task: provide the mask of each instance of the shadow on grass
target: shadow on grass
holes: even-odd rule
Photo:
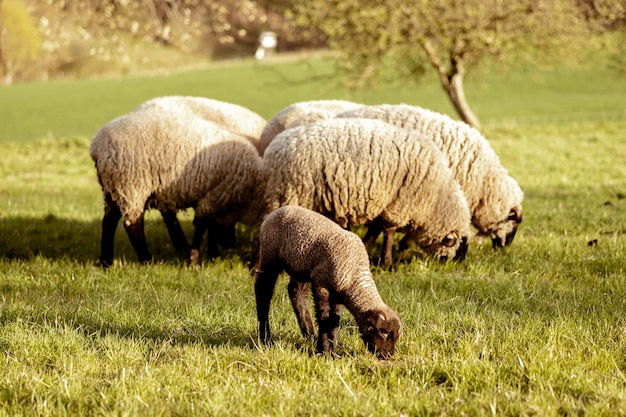
[[[31,309],[25,310],[19,308],[5,310],[0,316],[0,326],[15,322],[27,323],[42,329],[52,327],[61,329],[66,328],[71,328],[84,337],[93,340],[110,336],[135,340],[152,341],[158,344],[167,343],[182,345],[202,344],[208,346],[234,346],[248,348],[256,348],[257,342],[256,328],[252,329],[232,326],[224,326],[217,329],[198,323],[172,327],[162,326],[146,323],[112,322],[101,316],[46,309],[35,311]]]
[[[49,215],[42,218],[16,217],[0,217],[0,258],[12,260],[28,260],[37,256],[54,260],[67,259],[86,264],[99,264],[101,229],[101,221],[83,222]],[[146,240],[156,262],[178,263],[186,261],[187,254],[178,252],[173,248],[163,221],[159,220],[146,220],[145,225]],[[233,249],[222,252],[224,256],[238,256],[246,260],[252,255],[254,243],[247,228],[237,226],[237,246]],[[117,230],[115,241],[115,259],[124,259],[130,262],[137,262],[137,256],[129,241],[121,222]],[[193,226],[191,220],[180,220],[189,242],[193,233]],[[207,253],[204,246],[200,253]]]

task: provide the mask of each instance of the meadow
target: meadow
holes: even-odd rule
[[[374,266],[372,271],[383,299],[401,315],[405,328],[393,358],[381,362],[365,350],[353,318],[346,312],[342,318],[337,357],[316,356],[314,342],[301,337],[286,293],[286,278],[279,279],[270,316],[275,342],[271,347],[258,344],[253,285],[247,265],[253,246],[248,229],[238,228],[239,246],[212,263],[189,267],[172,248],[160,216],[150,211],[145,231],[156,260],[153,265],[140,266],[122,228],[117,229],[115,266],[105,271],[97,263],[103,202],[88,151],[90,139],[102,124],[151,97],[169,94],[201,95],[244,105],[268,118],[292,101],[320,98],[343,98],[367,103],[406,102],[453,114],[434,78],[415,83],[384,83],[357,92],[344,89],[329,57],[307,60],[256,63],[248,60],[185,72],[102,79],[46,82],[0,87],[0,415],[162,415],[261,416],[328,415],[357,416],[482,415],[626,415],[626,87],[626,80],[599,68],[592,70],[569,69],[540,73],[519,72],[470,78],[466,94],[484,124],[484,133],[503,162],[525,191],[524,220],[512,246],[496,252],[487,244],[472,243],[465,262],[442,264],[429,260],[413,249],[400,256],[393,272]],[[191,211],[179,215],[188,237],[192,234]]]

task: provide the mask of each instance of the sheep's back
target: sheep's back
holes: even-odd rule
[[[356,103],[344,100],[313,100],[294,103],[281,110],[269,120],[266,126],[260,136],[259,145],[259,150],[262,155],[267,147],[276,136],[291,126],[295,122],[299,125],[318,120],[361,107],[361,104]]]
[[[480,229],[493,222],[504,220],[511,208],[521,203],[523,193],[519,187],[511,183],[511,178],[488,141],[480,132],[463,122],[455,120],[446,115],[415,106],[405,105],[390,105],[369,106],[342,113],[337,117],[366,117],[384,121],[393,125],[418,132],[425,138],[431,140],[441,150],[464,193],[473,216],[473,223]]]
[[[338,291],[344,291],[354,286],[356,282],[371,280],[368,255],[360,238],[352,232],[343,229],[331,220],[315,212],[296,206],[284,206],[268,214],[261,227],[260,239],[261,245],[261,256],[263,260],[279,260],[286,270],[301,276],[310,275],[317,284],[333,288]]]
[[[243,106],[231,103],[203,97],[189,96],[164,96],[151,99],[139,105],[134,111],[155,110],[163,111],[168,113],[184,111],[188,111],[197,116],[207,121],[215,123],[235,133],[248,138],[257,148],[261,134],[267,123],[265,119],[255,112]]]
[[[176,210],[194,206],[215,184],[217,176],[229,171],[224,168],[224,156],[215,151],[225,147],[247,149],[254,149],[247,140],[217,125],[187,113],[173,113],[165,116],[159,111],[144,110],[127,114],[111,121],[98,132],[92,141],[90,152],[96,163],[97,172],[104,191],[110,194],[120,207],[123,215],[132,220],[138,218],[147,206],[162,209]],[[225,141],[233,141],[234,145],[224,145]],[[227,159],[231,161],[236,158],[232,155]]]
[[[264,158],[269,177],[267,188],[267,203],[274,208],[288,204],[296,204],[329,216],[343,226],[350,224],[363,224],[383,214],[399,226],[424,217],[433,207],[431,201],[437,199],[437,194],[449,186],[446,182],[452,181],[451,174],[436,149],[417,140],[406,140],[409,132],[377,120],[357,119],[332,119],[288,130],[278,135],[266,150]],[[419,195],[420,204],[414,204]]]

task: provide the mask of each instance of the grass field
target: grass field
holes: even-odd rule
[[[151,211],[145,229],[157,263],[139,266],[125,234],[118,229],[115,266],[105,272],[97,265],[102,207],[100,192],[88,151],[90,137],[102,124],[152,96],[166,94],[197,94],[243,104],[268,117],[289,102],[318,97],[348,98],[365,102],[412,102],[449,113],[449,108],[437,84],[385,85],[359,92],[346,92],[332,79],[332,61],[322,59],[272,64],[247,62],[180,74],[146,77],[25,84],[0,89],[0,415],[254,415],[291,416],[295,415],[394,416],[433,415],[626,415],[626,118],[626,79],[609,79],[608,73],[567,71],[537,75],[519,74],[478,80],[467,93],[485,124],[485,135],[525,192],[524,221],[512,246],[496,253],[487,245],[471,245],[467,260],[459,264],[437,264],[411,251],[400,258],[396,271],[372,269],[383,299],[402,316],[405,331],[391,360],[379,361],[365,350],[352,317],[344,313],[337,359],[315,356],[314,343],[301,338],[286,292],[286,278],[279,281],[270,316],[276,342],[271,348],[258,344],[252,279],[245,264],[253,247],[245,228],[238,229],[241,246],[214,263],[190,268],[173,252],[160,217]],[[191,236],[191,212],[180,215],[185,231]]]

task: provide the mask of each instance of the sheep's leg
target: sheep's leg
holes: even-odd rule
[[[175,211],[163,210],[161,213],[173,246],[175,250],[186,253],[189,251],[190,247],[180,224],[177,218]]]
[[[409,247],[412,240],[410,233],[406,233],[400,241],[398,247],[398,252],[400,253],[406,251]]]
[[[195,217],[193,221],[194,228],[194,232],[190,248],[189,262],[192,264],[199,264],[199,250],[204,235],[208,228],[209,219],[206,217]]]
[[[390,267],[393,262],[392,249],[393,251],[393,241],[396,229],[396,227],[390,226],[385,226],[384,229],[383,241],[382,256],[385,267]]]
[[[314,326],[310,312],[309,303],[309,294],[311,286],[310,282],[304,282],[298,281],[292,278],[288,285],[288,290],[293,309],[296,315],[300,329],[304,337],[314,337],[315,333]]]
[[[214,259],[220,256],[219,246],[228,247],[233,247],[235,243],[235,224],[223,224],[210,217],[196,217],[194,220],[194,234],[191,246],[190,257],[190,262],[196,265],[199,261],[199,250],[204,234],[208,231],[207,259]]]
[[[259,334],[260,340],[264,343],[268,343],[271,338],[269,323],[269,311],[270,305],[278,275],[276,271],[271,269],[265,270],[260,270],[256,270],[255,292],[257,315],[259,326]]]
[[[152,261],[152,256],[147,245],[144,230],[144,217],[143,213],[136,221],[132,222],[128,220],[124,221],[124,226],[132,245],[136,252],[141,263],[148,263]]]
[[[217,242],[225,249],[231,248],[235,247],[236,241],[236,223],[228,224],[216,223],[217,227],[216,237],[217,235]]]
[[[331,302],[329,291],[325,288],[314,287],[313,288],[316,314],[319,330],[317,344],[317,351],[320,353],[328,353],[333,349],[336,339],[340,319],[339,310],[335,304]]]
[[[111,198],[110,194],[106,194],[104,198],[105,202],[102,224],[101,248],[100,261],[103,267],[107,268],[113,264],[114,250],[114,240],[118,223],[122,216],[118,205]]]
[[[374,243],[380,234],[383,230],[384,226],[383,219],[380,217],[376,217],[368,226],[367,231],[363,239],[364,247],[368,248]]]

